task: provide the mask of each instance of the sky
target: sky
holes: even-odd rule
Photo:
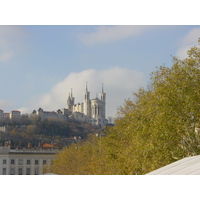
[[[95,98],[97,93],[101,91],[102,82],[104,85],[104,90],[107,95],[107,116],[115,116],[118,107],[124,104],[124,99],[132,97],[132,92],[136,91],[141,87],[145,87],[149,81],[149,74],[161,65],[171,66],[171,55],[185,58],[187,49],[196,44],[200,34],[200,26],[188,26],[184,24],[199,24],[199,2],[195,0],[187,1],[169,1],[148,0],[132,1],[128,0],[118,1],[111,0],[107,1],[79,0],[73,1],[59,0],[55,1],[23,0],[1,1],[0,24],[0,108],[7,112],[17,109],[25,113],[29,113],[40,107],[47,110],[54,110],[65,108],[68,95],[72,87],[76,103],[83,101],[83,93],[87,80],[91,98]],[[82,198],[87,195],[87,199],[93,199],[97,192],[100,197],[118,197],[143,197],[160,199],[160,193],[155,192],[155,188],[164,193],[167,199],[182,195],[183,199],[191,198],[191,194],[197,196],[194,189],[197,185],[195,180],[189,180],[171,179],[162,177],[158,180],[146,176],[145,181],[140,177],[120,176],[105,177],[93,177],[88,181],[88,175],[84,180],[72,178],[65,184],[58,184],[58,191],[54,189],[48,197],[56,198],[65,194],[66,184],[70,191],[77,192],[77,187],[81,192],[75,194]],[[52,188],[52,180],[37,188],[38,192],[46,198],[45,188]],[[108,25],[124,25],[136,24],[144,26],[107,26]],[[99,188],[102,188],[102,181],[104,181],[104,190],[99,193]],[[183,194],[179,192],[183,187],[188,187]],[[15,186],[13,190],[17,192],[22,189]],[[10,188],[4,187],[5,193],[10,192]],[[87,187],[92,188],[93,193],[88,193]],[[31,184],[27,184],[26,190],[28,192]],[[7,176],[4,180],[4,186],[6,181],[10,181]],[[166,187],[172,192],[166,194]],[[14,24],[16,26],[1,26]],[[145,26],[150,24],[159,26]],[[36,26],[26,26],[30,24]],[[60,189],[63,185],[65,188]],[[54,26],[51,24],[59,24]]]
[[[30,113],[34,110],[41,108],[47,111],[51,111],[61,109],[66,107],[67,97],[72,88],[75,99],[75,103],[79,103],[83,102],[83,93],[85,90],[87,81],[91,99],[95,98],[102,89],[102,82],[106,96],[106,116],[115,117],[119,107],[123,105],[126,98],[133,98],[132,93],[137,91],[139,88],[148,86],[151,71],[156,71],[156,67],[163,65],[170,67],[172,64],[172,55],[182,59],[186,57],[186,52],[191,46],[196,45],[200,34],[200,26],[196,25],[126,25],[39,25],[7,25],[9,26],[0,25],[0,108],[6,112],[13,110],[19,110],[23,113]]]

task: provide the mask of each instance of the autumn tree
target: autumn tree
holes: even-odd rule
[[[134,93],[134,101],[126,100],[125,106],[121,107],[119,114],[121,117],[116,123],[115,127],[111,128],[109,137],[115,137],[114,141],[119,150],[122,142],[117,143],[123,138],[126,144],[122,147],[121,151],[116,152],[117,156],[125,158],[124,165],[128,164],[128,168],[132,169],[133,174],[143,174],[163,166],[183,157],[196,155],[200,153],[200,138],[195,129],[199,126],[200,116],[199,112],[200,108],[200,50],[199,46],[195,46],[188,51],[188,57],[182,61],[173,57],[173,64],[171,68],[163,66],[159,67],[156,71],[151,74],[151,82],[147,89],[140,89],[138,92]],[[129,161],[131,157],[131,162]]]
[[[79,143],[73,144],[71,146],[67,147],[64,148],[61,153],[57,154],[51,165],[52,166],[46,166],[46,169],[43,169],[47,172],[52,172],[57,174],[74,175],[85,175],[96,174],[100,174],[100,167],[99,163],[101,160],[100,146],[99,145],[95,135],[90,135],[86,140]]]
[[[69,171],[70,162],[75,162],[72,166],[79,166],[80,171],[74,173],[89,174],[144,174],[173,162],[184,157],[197,155],[200,154],[200,111],[200,46],[194,46],[188,52],[188,58],[181,60],[177,58],[173,58],[173,63],[171,67],[161,66],[151,74],[151,81],[146,90],[143,87],[133,94],[133,100],[129,99],[126,100],[124,106],[120,107],[118,115],[115,121],[115,125],[106,129],[106,137],[96,139],[92,146],[86,143],[79,148],[75,150],[73,145],[70,149],[65,149],[55,160],[52,166],[53,172],[58,172],[54,169],[58,169],[62,166],[68,168],[67,174],[73,173]],[[64,168],[62,173],[65,174]]]

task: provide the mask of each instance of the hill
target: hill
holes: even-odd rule
[[[54,119],[34,120],[29,118],[25,115],[23,115],[20,120],[15,121],[13,120],[6,120],[1,123],[1,127],[4,127],[4,130],[0,132],[0,145],[4,145],[7,140],[11,141],[12,146],[25,147],[30,143],[34,146],[36,146],[43,141],[47,143],[57,143],[63,146],[67,146],[73,142],[77,142],[77,140],[83,140],[87,138],[88,134],[95,134],[100,132],[102,130],[98,126],[90,125],[92,124],[77,121],[73,120],[69,121],[58,119]]]

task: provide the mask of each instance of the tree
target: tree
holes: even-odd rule
[[[89,174],[144,174],[173,162],[184,157],[200,154],[200,136],[197,131],[200,126],[200,46],[194,46],[188,52],[188,56],[184,61],[173,57],[173,63],[172,67],[159,66],[156,71],[151,73],[151,81],[146,90],[143,87],[133,94],[134,100],[126,99],[124,106],[120,107],[114,126],[105,129],[106,137],[99,138],[95,140],[95,145],[84,144],[74,152],[72,151],[73,147],[64,150],[55,160],[53,164],[53,170],[62,166],[69,167],[70,162],[74,162],[74,167],[78,165]],[[76,162],[76,158],[83,159]],[[67,174],[71,174],[70,170],[68,170]],[[67,159],[68,163],[63,161]],[[59,161],[60,165],[56,165]],[[70,152],[73,152],[69,157]],[[76,154],[76,157],[71,156]],[[64,158],[59,156],[64,155]]]
[[[119,137],[123,138],[127,143],[126,147],[123,147],[123,154],[121,149],[117,155],[128,156],[125,152],[129,153],[130,152],[134,155],[132,159],[133,169],[134,173],[143,174],[163,166],[183,157],[196,155],[200,153],[200,144],[199,135],[195,133],[195,128],[199,125],[200,117],[199,113],[200,107],[200,50],[199,46],[191,48],[188,52],[188,58],[181,60],[173,57],[173,66],[170,68],[162,66],[151,74],[151,82],[147,90],[141,88],[138,92],[134,93],[134,101],[126,100],[124,108],[122,106],[119,113],[120,117],[116,123],[115,127],[111,128],[110,133],[112,137],[116,136],[116,146],[119,140]]]
[[[82,174],[83,175],[95,174],[99,174],[99,163],[100,157],[99,159],[100,153],[99,149],[100,150],[94,135],[90,135],[87,141],[82,142],[79,144],[73,144],[69,147],[65,147],[62,151],[62,152],[56,155],[55,158],[52,163],[51,166],[46,166],[45,171],[50,172],[56,173],[57,174],[78,175]]]

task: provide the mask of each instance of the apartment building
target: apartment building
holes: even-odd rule
[[[59,150],[57,149],[49,148],[43,149],[45,148],[36,148],[30,149],[32,148],[16,149],[18,148],[12,149],[10,147],[0,147],[0,175],[42,175],[43,173],[43,169],[44,165],[49,164],[50,164],[53,159],[55,154],[59,152]]]
[[[14,110],[9,113],[4,113],[4,111],[0,109],[0,121],[4,119],[20,119],[21,115],[21,112],[17,110]]]
[[[16,110],[12,110],[14,111],[11,111],[10,115],[10,119],[19,119],[21,115],[20,111]]]

